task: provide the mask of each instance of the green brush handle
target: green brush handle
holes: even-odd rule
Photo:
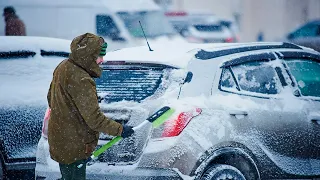
[[[167,106],[165,106],[159,110],[142,123],[139,125],[135,127],[133,127],[134,132],[135,131],[139,129],[149,122],[150,123],[152,123],[152,125],[155,129],[156,128],[163,124],[174,112],[174,110]],[[106,144],[101,147],[95,151],[93,153],[86,161],[85,164],[90,161],[94,158],[98,157],[100,155],[108,149],[118,142],[123,139],[121,136],[118,136],[114,138]],[[83,164],[81,164],[77,166],[80,168],[84,165]]]
[[[120,136],[118,136],[114,138],[106,144],[104,145],[94,152],[93,151],[93,156],[96,157],[97,157],[105,151],[121,140],[124,139]]]

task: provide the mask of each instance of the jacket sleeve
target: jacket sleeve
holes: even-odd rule
[[[81,81],[76,81],[72,82],[69,86],[69,93],[78,110],[85,121],[90,128],[95,131],[104,133],[115,136],[120,136],[123,128],[122,125],[106,117],[100,109],[98,102],[95,83],[91,77],[87,77],[80,80]]]

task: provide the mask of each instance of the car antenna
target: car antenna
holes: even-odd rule
[[[153,51],[150,46],[147,39],[146,34],[145,36],[144,30],[142,26],[140,20],[139,22],[140,26],[144,35],[146,41],[149,48],[149,51]]]

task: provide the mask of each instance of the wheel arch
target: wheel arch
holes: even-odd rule
[[[204,173],[211,165],[216,164],[227,164],[238,168],[240,171],[245,169],[242,168],[249,168],[254,171],[255,180],[256,179],[260,180],[261,179],[258,166],[256,163],[257,162],[255,157],[251,151],[245,146],[239,143],[230,142],[228,145],[221,146],[217,147],[213,147],[204,152],[202,156],[201,156],[193,169],[192,174],[190,174],[196,177],[195,179],[200,179],[201,177]],[[241,160],[237,162],[235,160]]]

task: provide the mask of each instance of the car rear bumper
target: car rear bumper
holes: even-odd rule
[[[14,162],[12,163],[5,163],[6,169],[9,170],[34,170],[36,166],[36,162]]]
[[[97,162],[92,165],[88,166],[86,170],[87,179],[127,179],[142,180],[146,179],[163,180],[178,180],[182,179],[180,175],[181,173],[168,167],[148,167],[142,166],[144,167],[139,166],[140,160],[137,164],[129,165],[119,165],[115,166],[113,165],[109,165],[103,162]],[[48,143],[45,138],[41,138],[38,144],[37,161],[35,171],[35,175],[36,179],[41,180],[55,180],[61,178],[61,176],[59,168],[59,164],[50,158],[49,151]]]
[[[115,171],[113,167],[110,168],[114,170],[109,170],[108,167],[103,170],[101,169],[98,171],[94,172],[90,171],[90,165],[87,170],[87,175],[86,179],[91,180],[99,180],[104,179],[111,180],[115,179],[116,180],[120,179],[125,180],[145,180],[149,179],[158,180],[182,180],[182,179],[176,171],[169,169],[160,169],[149,168],[121,169],[120,171],[118,167]],[[56,180],[60,178],[61,178],[61,173],[60,175],[59,169],[48,169],[48,166],[44,165],[41,165],[37,164],[36,172],[35,174],[36,180]],[[94,165],[104,165],[106,164],[102,164],[98,163]]]

